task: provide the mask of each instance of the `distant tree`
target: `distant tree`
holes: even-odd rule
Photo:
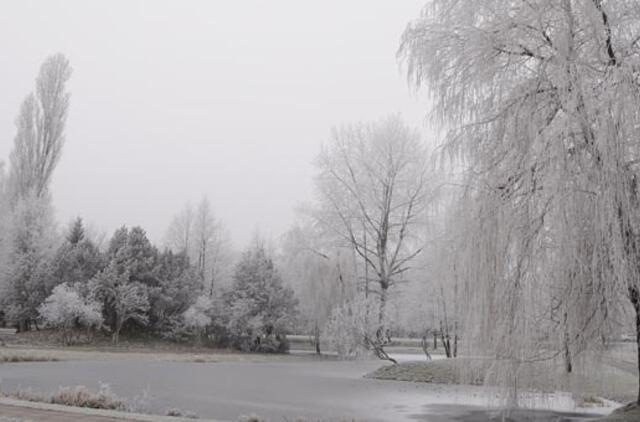
[[[197,297],[203,293],[202,286],[196,270],[190,264],[188,257],[183,253],[175,254],[170,250],[166,250],[159,255],[154,272],[155,277],[159,282],[159,287],[149,290],[150,313],[149,311],[150,328],[161,335],[166,335],[168,331],[173,331],[172,325],[180,324],[183,313],[195,302]]]
[[[194,219],[194,211],[191,204],[187,203],[184,207],[178,214],[174,216],[165,235],[165,246],[177,253],[183,253],[187,256],[191,257],[191,251],[193,243]]]
[[[38,198],[46,194],[54,170],[59,160],[65,139],[64,132],[68,111],[70,94],[66,90],[66,84],[70,77],[72,72],[68,59],[62,54],[58,53],[47,58],[42,65],[36,81],[36,92],[28,95],[22,104],[19,116],[16,121],[17,133],[14,142],[14,147],[10,157],[11,167],[10,172],[13,202],[31,193]]]
[[[157,280],[153,277],[153,270],[156,264],[158,255],[158,251],[151,243],[147,237],[145,231],[138,226],[131,229],[128,236],[126,252],[127,266],[131,279],[135,281],[139,281],[146,284],[157,284]]]
[[[81,219],[77,218],[70,227],[66,237],[66,241],[59,246],[52,260],[52,276],[54,285],[65,283],[81,283],[85,284],[104,267],[104,258],[98,249],[90,239],[86,238],[83,224]]]
[[[257,351],[281,352],[286,350],[286,335],[292,324],[297,311],[297,303],[292,289],[283,286],[283,282],[270,257],[268,257],[262,244],[256,244],[244,253],[236,268],[231,289],[224,294],[225,313],[228,319],[228,328],[234,340],[234,345],[242,349]]]
[[[208,259],[210,251],[210,247],[214,239],[216,229],[216,222],[213,216],[210,204],[208,198],[204,197],[197,207],[194,222],[195,245],[196,259],[196,265],[203,283],[203,286],[206,285],[206,272],[208,268]]]
[[[205,295],[201,295],[196,300],[184,313],[183,316],[184,323],[186,327],[195,331],[196,342],[200,343],[206,331],[206,328],[212,323],[211,310],[213,305],[211,299]]]
[[[157,285],[158,281],[154,276],[154,269],[156,265],[158,257],[158,252],[148,239],[144,230],[139,226],[131,228],[130,230],[123,226],[115,232],[110,241],[107,256],[119,266],[120,271],[127,271],[131,281],[137,281],[147,285]]]
[[[128,243],[129,231],[126,226],[122,226],[116,230],[109,241],[107,251],[107,255],[111,258],[115,258],[119,254],[122,256],[121,261],[125,261],[126,256],[126,252],[125,250]]]
[[[372,347],[382,354],[387,330],[385,309],[389,290],[411,266],[412,260],[422,252],[424,246],[418,235],[425,222],[426,211],[434,190],[428,165],[428,155],[418,133],[404,124],[398,116],[392,116],[373,124],[345,126],[333,131],[331,142],[324,146],[316,162],[319,172],[317,179],[318,207],[313,214],[320,225],[348,242],[364,263],[364,285],[365,295],[374,294],[379,298],[376,322],[377,328],[375,338],[368,339]]]
[[[57,54],[47,58],[42,65],[36,81],[36,91],[25,98],[16,121],[17,130],[11,155],[8,180],[3,182],[3,222],[6,226],[1,247],[4,270],[2,276],[0,302],[8,318],[16,324],[19,330],[27,330],[37,317],[37,308],[50,293],[52,286],[49,265],[55,242],[53,214],[48,189],[53,172],[59,160],[64,142],[64,131],[69,103],[69,95],[65,87],[71,73],[69,62],[63,54]]]
[[[6,265],[3,272],[2,294],[0,294],[0,301],[6,313],[7,319],[15,324],[20,332],[29,330],[32,324],[37,321],[38,313],[38,307],[50,293],[53,286],[50,276],[51,272],[51,258],[54,252],[56,242],[54,221],[49,198],[47,196],[38,198],[33,193],[18,200],[10,216],[7,236]]]
[[[39,313],[43,320],[45,325],[59,330],[62,338],[63,344],[68,345],[72,343],[72,330],[78,326],[86,327],[87,329],[98,328],[102,325],[102,318],[101,305],[97,302],[84,299],[78,290],[65,282],[55,287],[52,293],[39,308]]]
[[[176,253],[186,253],[199,274],[203,288],[207,290],[210,297],[214,295],[215,285],[223,285],[229,279],[232,266],[231,244],[228,234],[220,220],[215,217],[209,200],[205,196],[194,210],[189,203],[178,215],[173,218],[165,236],[165,245]]]
[[[106,268],[95,276],[90,282],[90,289],[93,298],[103,304],[107,322],[110,326],[112,333],[112,342],[118,345],[121,329],[126,322],[132,320],[142,325],[146,325],[148,321],[149,302],[147,292],[144,285],[135,281],[131,282],[128,270],[121,271],[113,260]]]
[[[334,307],[348,299],[350,292],[346,285],[348,282],[346,273],[350,268],[350,262],[345,263],[333,244],[325,240],[320,232],[309,225],[296,225],[289,230],[282,239],[281,248],[280,266],[284,279],[293,289],[299,301],[300,313],[299,329],[312,334],[314,347],[317,354],[321,354],[321,336],[322,330],[329,318]]]
[[[85,237],[84,229],[82,219],[78,216],[73,222],[70,228],[66,237],[67,241],[72,245],[76,245],[80,243]]]
[[[184,314],[184,318],[186,325],[199,329],[203,329],[211,323],[211,317],[207,314],[213,304],[207,296],[199,296],[194,304],[190,306]]]

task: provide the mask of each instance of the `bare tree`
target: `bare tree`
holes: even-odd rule
[[[66,84],[70,77],[72,71],[68,59],[61,53],[48,57],[42,65],[36,81],[36,92],[28,95],[22,104],[19,115],[16,120],[17,132],[14,142],[14,148],[10,156],[12,185],[14,201],[32,191],[39,197],[46,193],[54,170],[59,160],[64,142],[64,130],[67,117],[70,95],[66,90]]]
[[[183,253],[190,256],[190,249],[192,246],[192,238],[194,222],[194,211],[191,204],[187,202],[182,211],[173,217],[169,227],[165,236],[165,245],[170,249],[179,253]]]
[[[462,231],[457,250],[460,277],[469,305],[469,322],[466,326],[465,343],[495,354],[503,382],[509,383],[510,399],[517,400],[516,387],[526,382],[526,373],[538,363],[564,359],[567,370],[571,369],[570,355],[598,347],[609,337],[620,308],[619,298],[626,296],[636,313],[636,329],[640,342],[640,256],[637,176],[639,121],[637,106],[640,95],[637,58],[640,53],[640,10],[634,2],[562,1],[499,2],[482,0],[473,4],[435,0],[425,9],[421,18],[410,24],[404,34],[399,56],[407,62],[411,83],[426,86],[433,99],[434,119],[447,130],[446,149],[462,159],[469,172],[460,202]]]
[[[202,284],[211,297],[214,293],[214,286],[230,277],[231,263],[232,259],[231,244],[228,233],[220,220],[215,217],[209,199],[204,197],[195,209],[188,203],[178,215],[173,218],[165,237],[165,243],[167,247],[177,252],[186,254],[199,273]]]
[[[299,301],[303,326],[301,328],[312,334],[312,341],[317,355],[321,353],[321,333],[331,314],[334,307],[342,303],[353,294],[346,285],[353,278],[353,272],[351,260],[345,259],[348,255],[338,248],[318,230],[308,223],[294,226],[284,235],[281,243],[280,266],[284,279],[294,290]]]
[[[383,346],[388,340],[385,323],[385,309],[389,290],[410,267],[412,261],[422,250],[423,246],[417,241],[413,231],[424,222],[425,212],[431,192],[429,184],[427,166],[427,152],[420,139],[418,133],[406,126],[398,116],[392,116],[373,124],[345,126],[333,131],[331,142],[323,148],[316,162],[320,173],[317,178],[318,208],[314,214],[318,222],[350,244],[365,263],[365,290],[368,295],[370,277],[376,288],[370,292],[379,295],[376,337],[367,340],[376,353],[384,356]]]

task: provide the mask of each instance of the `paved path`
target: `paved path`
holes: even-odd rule
[[[88,415],[48,410],[32,409],[27,408],[0,404],[0,417],[15,418],[22,420],[32,422],[117,422],[123,422],[123,419],[118,419],[114,418]]]

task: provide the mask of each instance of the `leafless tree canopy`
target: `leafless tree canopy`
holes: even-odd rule
[[[411,261],[422,251],[423,246],[416,234],[416,228],[425,223],[425,212],[433,189],[430,185],[427,153],[417,133],[408,127],[395,115],[373,124],[345,126],[334,130],[331,141],[323,149],[317,161],[317,165],[320,172],[317,181],[319,205],[315,215],[320,224],[350,245],[364,262],[365,270],[365,295],[369,293],[369,280],[373,283],[372,292],[379,295],[378,340],[383,338],[386,302],[388,289],[398,282],[410,267]]]

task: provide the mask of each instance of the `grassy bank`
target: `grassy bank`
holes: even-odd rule
[[[522,389],[535,385],[535,390],[542,392],[567,391],[575,393],[579,404],[597,404],[599,397],[623,403],[633,402],[636,398],[637,384],[636,375],[603,362],[595,363],[586,371],[575,371],[574,373],[557,376],[557,370],[546,368],[538,369],[535,374],[535,379],[528,378],[522,382],[527,385]],[[491,361],[483,359],[459,358],[455,359],[436,360],[429,362],[419,362],[401,363],[397,365],[386,365],[366,376],[375,379],[457,385],[497,385],[496,380],[486,375]]]
[[[637,403],[633,403],[617,409],[608,416],[595,422],[636,422],[640,421],[640,407]]]
[[[47,330],[35,331],[17,334],[8,334],[6,329],[3,337],[4,345],[0,347],[0,363],[35,362],[81,360],[147,360],[204,363],[217,362],[278,362],[303,361],[323,359],[336,359],[330,356],[271,354],[243,353],[233,350],[207,347],[184,343],[177,343],[155,338],[125,338],[117,345],[112,344],[110,337],[97,335],[89,344],[78,344],[71,346],[64,346],[60,343],[58,334]]]

